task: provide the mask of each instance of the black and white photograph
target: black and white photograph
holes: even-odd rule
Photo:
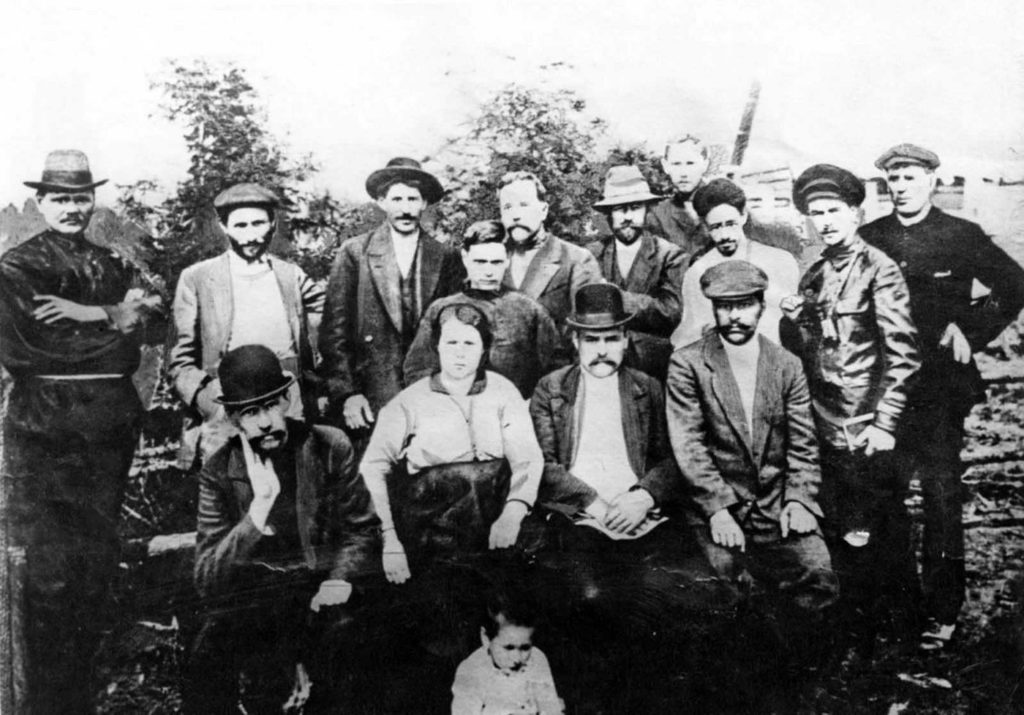
[[[779,715],[1007,715],[1024,711],[1024,53],[1024,5],[1011,1],[892,0],[610,4],[572,0],[182,0],[168,4],[36,0],[5,7],[0,48],[0,486],[0,714],[625,715],[672,713]]]

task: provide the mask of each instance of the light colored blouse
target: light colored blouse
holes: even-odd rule
[[[360,472],[372,496],[384,529],[392,528],[393,522],[387,498],[386,477],[395,465],[404,459],[410,474],[438,465],[506,458],[509,464],[511,474],[507,501],[521,501],[531,507],[535,502],[544,462],[526,402],[512,382],[497,373],[487,371],[484,378],[475,382],[467,396],[450,395],[436,374],[413,383],[382,408],[360,467]]]

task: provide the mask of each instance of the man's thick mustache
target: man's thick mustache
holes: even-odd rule
[[[609,359],[602,358],[598,358],[593,360],[589,364],[589,366],[595,366],[601,364],[607,364],[615,368],[618,364],[617,362]]]

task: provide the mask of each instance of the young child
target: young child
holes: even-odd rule
[[[452,715],[561,715],[564,711],[562,702],[558,697],[549,664],[543,652],[533,647],[532,640],[535,627],[534,614],[527,606],[510,603],[507,599],[496,598],[488,602],[486,622],[481,629],[482,646],[465,659],[458,667],[453,685]]]

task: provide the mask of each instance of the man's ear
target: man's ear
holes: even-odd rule
[[[746,206],[741,213],[741,226],[746,226],[750,218],[750,214]]]
[[[542,223],[547,220],[549,209],[549,205],[546,201],[542,201],[543,208]]]
[[[487,635],[485,627],[480,627],[480,633],[481,643],[483,647],[487,648],[490,644],[490,640]]]
[[[464,248],[460,249],[459,253],[463,265],[468,272],[470,265],[470,259],[469,252]]]

